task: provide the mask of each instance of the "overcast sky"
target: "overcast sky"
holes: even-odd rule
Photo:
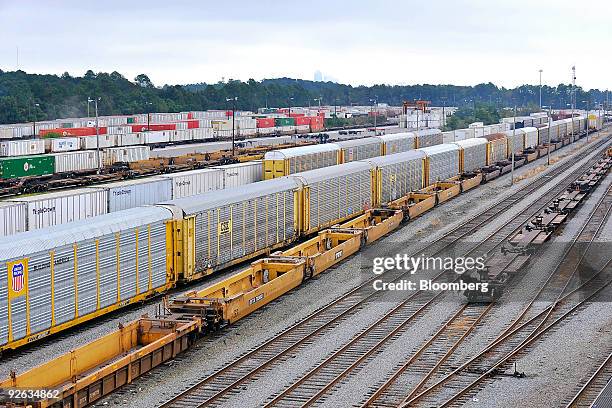
[[[245,80],[288,76],[312,80],[316,69],[342,83],[359,84],[441,84],[471,85],[488,81],[507,87],[525,83],[538,84],[538,69],[543,69],[543,83],[550,85],[571,81],[571,65],[576,65],[578,85],[588,88],[612,89],[610,42],[612,38],[612,2],[606,1],[475,0],[437,1],[334,0],[270,1],[172,1],[56,1],[0,0],[0,70],[14,70],[17,65],[16,50],[19,49],[19,68],[27,72],[81,75],[88,69],[109,72],[116,70],[132,80],[138,73],[146,73],[156,85],[213,82],[229,78]]]

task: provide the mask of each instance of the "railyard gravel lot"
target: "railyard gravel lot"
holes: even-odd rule
[[[364,276],[360,271],[364,256],[358,254],[274,302],[253,315],[224,330],[223,335],[203,340],[204,346],[191,351],[188,359],[172,362],[144,377],[126,392],[114,394],[98,402],[98,406],[117,405],[140,407],[157,406],[198,379],[210,374],[294,323],[334,300],[362,282]],[[409,253],[417,252],[427,241],[435,239],[467,217],[475,214],[517,191],[531,180],[544,174],[545,158],[517,169],[515,176],[523,179],[510,189],[508,175],[481,186],[438,207],[374,244],[378,256],[393,256],[399,244]],[[294,353],[280,365],[223,402],[225,406],[259,406],[271,395],[278,392],[396,304],[395,301],[374,301],[325,335],[324,340],[310,348]],[[370,386],[383,380],[399,361],[406,358],[436,330],[452,312],[462,299],[457,294],[449,294],[447,300],[432,307],[370,361],[365,364],[358,374],[349,378],[327,401],[326,406],[343,406],[360,402]],[[66,334],[46,340],[28,350],[18,351],[0,360],[0,375],[6,377],[11,369],[21,372],[110,332],[119,324],[133,320],[145,313],[153,316],[158,302],[151,302],[109,316],[80,328],[77,335]],[[559,337],[557,341],[576,347],[560,365],[574,360],[575,370],[556,370],[553,378],[541,371],[534,378],[575,385],[576,376],[583,376],[586,368],[576,363],[590,354],[600,357],[596,342],[605,343],[601,329],[609,335],[612,321],[597,320],[601,325],[595,325],[596,316],[610,315],[607,303],[595,304],[597,314],[587,314],[592,318],[572,319],[570,325],[579,325],[562,336],[566,326],[551,335],[547,342]],[[478,328],[479,335],[470,336],[457,356],[459,360],[472,353],[497,334],[520,307],[520,302],[506,302],[489,315]],[[513,293],[528,293],[542,277],[529,274],[512,288]],[[586,141],[582,140],[551,154],[552,159],[572,160],[570,153],[582,147]],[[485,403],[472,406],[493,406],[493,399],[484,394],[498,387],[502,381],[497,381],[478,395]],[[545,361],[550,366],[556,364],[557,352],[543,341]],[[492,228],[519,211],[517,206],[486,229]],[[536,369],[541,360],[529,362],[530,354],[519,364]],[[226,273],[191,288],[203,287],[224,277]],[[595,351],[574,346],[580,343],[588,345],[591,337]],[[512,400],[512,394],[494,400],[502,404]],[[543,268],[552,259],[543,257],[538,260]],[[568,334],[581,331],[583,335],[569,338]],[[610,239],[608,229],[601,239]],[[563,234],[572,232],[568,225]],[[523,381],[519,379],[504,379],[504,381]],[[574,219],[580,220],[580,211]],[[567,346],[555,345],[565,350]]]

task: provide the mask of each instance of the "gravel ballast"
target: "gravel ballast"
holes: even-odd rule
[[[363,259],[358,255],[303,285],[260,311],[226,330],[222,336],[206,342],[206,346],[192,353],[189,359],[165,366],[161,375],[154,375],[138,384],[137,390],[118,396],[112,395],[99,403],[139,407],[155,406],[196,379],[211,373],[317,309],[324,306],[363,281],[363,276],[359,272]],[[541,177],[544,173],[533,171],[546,162],[542,159],[516,170],[516,177],[527,177],[512,187],[508,187],[509,176],[504,176],[456,198],[412,221],[396,232],[374,244],[379,256],[392,256],[385,249],[404,245],[408,253],[416,252],[428,241],[433,240],[465,219],[518,190],[535,177]],[[332,330],[326,338],[326,342],[294,355],[266,376],[245,387],[243,391],[227,400],[227,406],[258,406],[272,393],[278,391],[341,345],[393,306],[395,302],[374,302],[369,307],[358,312]],[[429,310],[396,339],[374,360],[369,361],[359,373],[346,381],[328,402],[331,406],[335,403],[345,404],[359,403],[368,386],[384,378],[397,360],[404,358],[431,335],[451,311],[448,304],[459,304],[460,299],[450,296],[450,300],[440,303]],[[154,314],[158,302],[152,302],[146,305],[134,307],[107,317],[101,322],[90,323],[80,330],[78,336],[63,335],[34,346],[30,352],[19,352],[0,362],[0,374],[6,376],[11,368],[21,372],[51,358],[93,340],[114,329],[118,323],[132,320],[145,313]],[[568,150],[584,144],[583,139],[576,144],[552,153],[552,158],[568,154]],[[490,332],[495,333],[504,323],[501,319],[491,318]],[[204,287],[210,285],[210,280],[195,287]],[[532,286],[532,282],[524,282],[525,290]],[[512,218],[513,208],[505,217]],[[543,194],[544,188],[536,193]],[[491,334],[481,337],[488,339]],[[510,314],[501,312],[499,316]],[[222,279],[220,274],[215,280]]]

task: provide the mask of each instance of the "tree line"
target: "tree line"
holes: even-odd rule
[[[459,106],[469,110],[476,106],[486,106],[495,111],[511,106],[528,107],[539,106],[539,86],[523,85],[513,89],[500,88],[491,83],[468,86],[440,85],[412,85],[408,86],[390,85],[354,86],[329,82],[318,82],[285,78],[241,81],[231,80],[214,84],[169,85],[157,86],[143,73],[130,81],[118,72],[109,73],[88,71],[82,76],[31,74],[21,71],[7,72],[0,70],[0,123],[14,123],[86,116],[88,112],[87,98],[100,96],[99,115],[130,114],[152,112],[172,112],[214,109],[231,109],[232,103],[225,99],[237,97],[236,109],[255,110],[260,107],[315,106],[320,105],[371,105],[376,102],[399,106],[403,101],[428,100],[435,106]],[[543,105],[551,105],[555,108],[566,108],[571,100],[571,87],[561,83],[557,87],[542,86]],[[577,86],[576,91],[577,108],[583,108],[586,100],[592,105],[606,102],[608,92],[597,90],[585,91]]]

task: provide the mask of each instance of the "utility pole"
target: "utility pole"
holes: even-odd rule
[[[88,103],[94,102],[95,116],[96,143],[96,157],[97,169],[98,167],[97,173],[100,174],[101,172],[100,148],[99,129],[98,106],[98,101],[102,99],[99,97],[97,97],[92,100],[88,98]]]
[[[236,156],[235,155],[235,114],[236,104],[235,104],[238,98],[237,95],[236,97],[230,98],[226,98],[226,102],[231,101],[233,102],[232,107],[232,157]]]
[[[373,108],[374,124],[374,136],[378,135],[377,134],[377,97],[375,94],[375,99],[370,99],[371,105],[371,111]]]
[[[543,70],[541,69],[539,69],[539,102],[540,112],[542,109],[542,74]]]
[[[550,164],[550,141],[551,137],[550,132],[551,132],[552,114],[552,106],[542,106],[542,108],[548,108],[548,130],[547,151],[547,166],[551,165]]]
[[[512,187],[514,183],[514,167],[515,161],[514,144],[516,132],[516,118],[517,108],[515,104],[514,109],[514,115],[513,120],[514,124],[513,129],[513,134],[511,146],[512,155],[511,156],[511,172],[510,187]]]
[[[33,136],[36,136],[36,125],[37,113],[37,109],[40,105],[38,103],[34,103],[34,110],[33,127]]]
[[[588,100],[584,101],[582,101],[586,103],[586,141],[588,144],[589,128],[589,115]]]
[[[575,94],[575,82],[576,78],[575,69],[576,71],[575,66],[572,66],[572,86],[570,95],[571,103],[571,111],[572,127],[571,131],[572,141],[574,138],[574,119],[575,99],[576,95]]]

